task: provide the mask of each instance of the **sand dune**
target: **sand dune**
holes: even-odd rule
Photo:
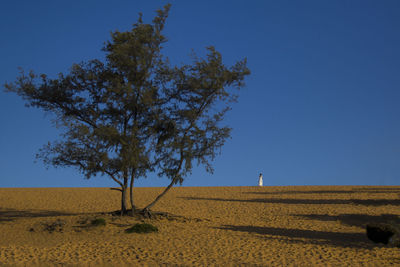
[[[159,232],[147,234],[128,234],[123,231],[141,220],[137,218],[113,216],[108,213],[119,208],[119,192],[103,188],[0,188],[0,266],[51,266],[55,265],[102,266],[154,266],[161,265],[184,266],[317,266],[381,266],[400,265],[400,249],[373,243],[367,239],[364,228],[366,223],[392,220],[400,222],[400,187],[334,186],[295,186],[291,187],[175,187],[154,207],[154,211],[164,211],[177,216],[169,218],[164,217],[143,220],[158,226]],[[135,188],[134,192],[137,205],[141,207],[149,203],[163,188]],[[89,221],[96,218],[105,218],[107,226],[91,227]]]

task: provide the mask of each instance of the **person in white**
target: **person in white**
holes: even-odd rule
[[[259,176],[259,180],[258,184],[259,186],[263,186],[263,176],[261,172]]]

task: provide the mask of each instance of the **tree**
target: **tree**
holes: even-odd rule
[[[169,77],[172,77],[173,86],[165,86],[163,94],[164,99],[162,109],[164,118],[161,120],[162,124],[155,150],[158,156],[159,176],[166,176],[172,181],[166,188],[155,200],[145,207],[144,211],[148,214],[150,208],[175,184],[183,182],[185,176],[191,173],[193,166],[193,161],[205,166],[206,171],[213,173],[213,169],[210,163],[230,136],[231,128],[219,125],[227,112],[231,109],[229,104],[237,100],[237,96],[226,89],[241,88],[244,84],[243,80],[250,72],[246,66],[246,60],[240,61],[233,66],[229,68],[223,64],[221,55],[212,46],[207,48],[208,52],[207,59],[199,59],[195,57],[192,65],[186,65],[174,69]]]
[[[166,40],[162,32],[170,8],[167,4],[163,9],[157,11],[157,15],[150,24],[143,23],[141,14],[131,30],[126,32],[114,31],[103,49],[106,54],[106,61],[94,60],[73,65],[69,73],[65,75],[60,73],[57,79],[50,79],[45,74],[37,75],[31,71],[27,76],[22,70],[14,83],[5,83],[6,91],[15,92],[28,102],[27,106],[38,107],[54,115],[53,124],[65,130],[60,141],[49,143],[40,150],[37,156],[47,164],[57,167],[77,167],[88,179],[98,174],[107,175],[120,186],[121,196],[121,214],[126,214],[128,210],[126,199],[129,186],[132,212],[136,211],[133,195],[134,180],[145,176],[150,172],[157,172],[159,176],[171,178],[171,183],[161,195],[143,209],[148,215],[150,209],[174,184],[183,182],[185,176],[191,172],[194,159],[206,166],[206,171],[213,171],[210,162],[230,135],[230,128],[219,126],[226,112],[230,109],[228,104],[236,99],[235,95],[226,90],[233,87],[242,88],[244,77],[250,73],[246,66],[246,60],[240,61],[230,68],[223,65],[221,56],[213,47],[209,47],[206,59],[199,59],[194,56],[193,65],[171,66],[167,58],[162,56],[161,49]]]

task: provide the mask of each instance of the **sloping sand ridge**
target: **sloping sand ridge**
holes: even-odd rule
[[[400,265],[400,249],[372,243],[365,235],[365,223],[393,220],[400,223],[400,187],[334,186],[297,186],[291,187],[173,187],[164,198],[154,207],[155,211],[167,212],[176,216],[142,220],[158,226],[159,232],[146,234],[128,234],[123,231],[141,220],[136,218],[112,216],[108,212],[119,209],[120,192],[102,188],[0,188],[0,265],[52,266],[56,264],[86,266],[139,266],[144,265],[155,266],[164,264],[176,266],[285,266],[289,265],[300,266],[391,266]],[[135,188],[134,192],[136,204],[141,207],[151,202],[164,188]],[[89,222],[96,218],[105,218],[106,226],[92,227]]]

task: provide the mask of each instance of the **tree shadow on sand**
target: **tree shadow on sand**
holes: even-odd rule
[[[400,206],[400,199],[307,199],[285,198],[268,198],[246,199],[235,199],[213,198],[187,197],[180,197],[189,200],[205,200],[216,201],[239,202],[257,203],[276,204],[292,204],[296,205],[301,204],[307,205],[314,204],[322,205],[337,204],[361,205],[372,206],[376,206],[393,205]]]
[[[341,214],[337,215],[315,214],[300,214],[291,216],[296,216],[312,220],[327,221],[337,221],[345,225],[351,226],[355,226],[361,228],[365,230],[366,224],[373,223],[385,223],[392,222],[396,224],[400,224],[400,216],[393,214],[372,215],[362,214]]]
[[[355,191],[351,190],[297,190],[289,191],[283,190],[281,191],[272,191],[246,192],[241,192],[244,194],[250,194],[269,195],[276,195],[289,194],[287,195],[294,194],[347,194],[356,193]]]
[[[264,235],[267,240],[273,238],[284,242],[313,244],[322,245],[331,245],[341,247],[355,247],[360,248],[371,249],[375,246],[367,239],[366,234],[358,233],[329,232],[323,231],[318,231],[297,229],[293,229],[270,227],[249,226],[249,225],[242,226],[228,225],[224,225],[216,229],[254,233]]]
[[[55,211],[43,210],[22,210],[10,209],[0,208],[0,222],[11,221],[13,221],[19,218],[29,218],[46,217],[67,216],[75,215],[79,215],[79,213],[72,213]]]
[[[381,193],[400,193],[400,187],[356,187],[352,189],[357,192],[359,191],[364,192]]]
[[[349,189],[343,190],[291,190],[271,191],[267,191],[243,192],[243,194],[248,194],[271,195],[294,194],[350,194],[355,193],[380,194],[378,193],[385,194],[392,193],[396,194],[400,194],[400,188],[371,187],[365,187],[367,188],[359,187],[355,187],[348,190]]]

